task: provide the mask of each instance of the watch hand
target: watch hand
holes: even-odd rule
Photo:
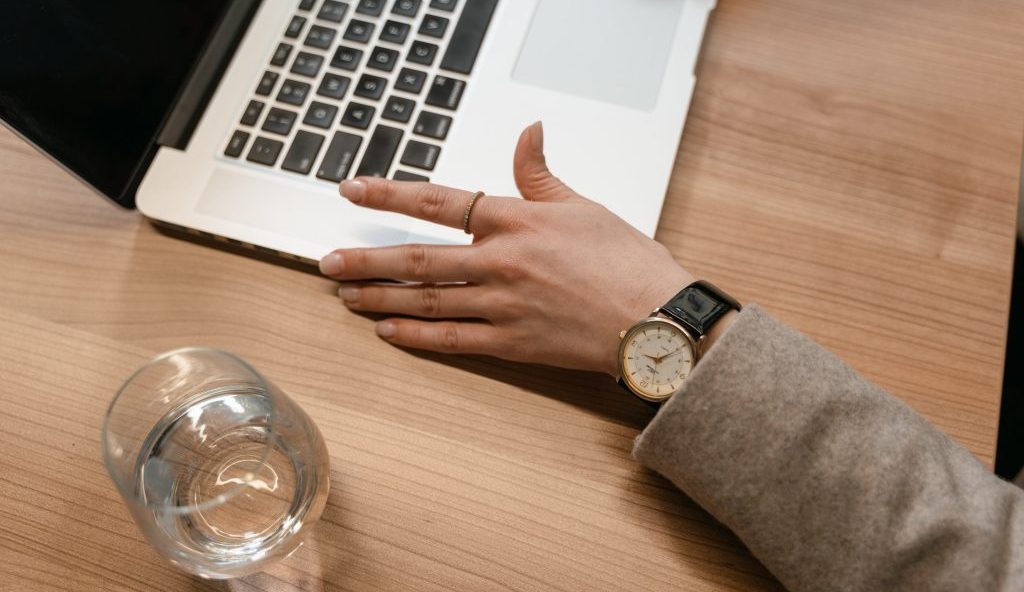
[[[684,347],[681,347],[671,353],[667,354],[661,358],[660,357],[659,361],[663,359],[671,357],[683,351]]]

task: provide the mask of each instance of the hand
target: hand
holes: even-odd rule
[[[543,128],[539,122],[525,129],[519,140],[514,157],[514,178],[524,199],[484,195],[474,207],[469,224],[475,239],[470,246],[411,245],[334,251],[321,261],[321,272],[344,283],[338,292],[349,309],[399,315],[377,323],[377,334],[394,345],[441,352],[483,354],[511,360],[616,374],[619,335],[694,280],[663,246],[640,233],[604,207],[575,193],[548,170],[543,151]],[[460,229],[472,193],[430,184],[361,178],[341,183],[341,194],[360,206],[405,214]],[[376,277],[413,282],[405,285],[366,283]]]

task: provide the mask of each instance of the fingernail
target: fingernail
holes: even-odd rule
[[[346,303],[350,304],[358,302],[360,294],[360,289],[352,287],[347,287],[339,290],[339,295],[342,300]]]
[[[367,190],[367,186],[366,182],[360,179],[342,181],[340,188],[341,195],[354,203],[359,203],[365,198]]]
[[[329,276],[335,276],[340,274],[342,270],[343,264],[341,255],[337,253],[331,253],[324,257],[320,262],[319,267],[322,274]]]
[[[393,322],[385,321],[377,324],[376,329],[377,335],[383,338],[389,338],[393,337],[396,333],[396,328]]]
[[[532,146],[535,151],[539,152],[543,152],[544,148],[544,137],[543,124],[541,121],[537,121],[532,126],[534,129],[531,135]]]

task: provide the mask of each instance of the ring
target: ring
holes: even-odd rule
[[[463,229],[466,234],[472,234],[469,228],[469,224],[472,212],[478,200],[486,194],[482,191],[478,191],[471,198],[466,207],[463,220]]]

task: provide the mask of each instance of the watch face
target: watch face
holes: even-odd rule
[[[620,365],[623,379],[631,389],[642,397],[655,402],[664,401],[681,388],[685,380],[692,371],[695,361],[693,340],[679,327],[670,321],[661,319],[651,319],[634,326],[623,338],[620,349]]]

